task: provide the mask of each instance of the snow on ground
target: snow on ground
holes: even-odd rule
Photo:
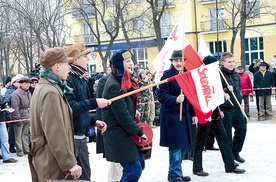
[[[255,182],[259,181],[276,182],[276,174],[274,170],[276,169],[276,123],[270,120],[266,121],[258,121],[255,119],[251,119],[248,123],[248,129],[247,136],[241,156],[247,161],[239,166],[241,168],[246,169],[246,174],[237,174],[225,173],[223,164],[220,152],[216,151],[208,151],[203,153],[203,166],[205,171],[209,173],[209,176],[203,177],[196,176],[192,174],[192,161],[183,161],[182,165],[183,169],[184,175],[189,175],[192,179],[192,181],[199,182],[219,182],[223,181],[236,182]],[[153,128],[154,133],[152,158],[146,161],[146,167],[140,179],[141,182],[167,182],[168,160],[168,149],[159,146],[159,128]],[[13,181],[18,181],[27,182],[31,181],[31,178],[27,161],[27,157],[23,157],[19,158],[12,154],[13,157],[19,160],[19,162],[15,164],[5,164],[0,162],[0,182]],[[92,168],[92,181],[101,182],[106,182],[109,167],[109,163],[99,154],[95,154],[95,143],[89,143],[91,170]]]

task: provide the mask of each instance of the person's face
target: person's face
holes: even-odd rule
[[[133,66],[134,68],[133,62],[131,58],[130,58],[128,59],[127,59],[123,61],[124,71],[126,71],[131,74],[133,73]]]
[[[264,61],[261,59],[257,62],[257,66],[261,66],[259,65]]]
[[[28,83],[24,82],[20,84],[20,87],[24,89],[24,90],[28,90],[30,86],[30,82],[26,82]]]
[[[73,63],[85,69],[86,70],[87,70],[89,61],[89,57],[86,55],[82,55],[84,56],[79,57],[76,62],[77,63]]]
[[[71,67],[68,63],[67,61],[66,63],[60,62],[62,63],[57,63],[58,71],[57,75],[58,75],[61,80],[66,80],[69,74]]]
[[[31,82],[31,87],[35,88],[37,86],[38,82],[35,80]]]
[[[222,61],[222,65],[227,69],[231,71],[232,70],[233,70],[235,65],[235,61],[234,57],[228,57],[230,58],[226,58],[224,59],[226,60]]]
[[[238,74],[239,73],[243,73],[244,70],[242,69],[237,69]]]
[[[265,71],[266,70],[266,66],[260,66],[259,70],[260,68],[260,71]]]
[[[109,74],[112,72],[111,68],[107,68],[107,69],[106,73]]]
[[[181,70],[182,72],[182,59],[173,59],[171,62],[175,69],[180,72]],[[183,68],[185,64],[185,60],[183,66]]]

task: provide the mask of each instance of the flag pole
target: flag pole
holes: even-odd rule
[[[247,121],[248,119],[248,118],[240,104],[236,96],[232,90],[231,92],[234,98],[240,109],[242,113],[246,119]],[[219,71],[225,82],[226,82],[227,86],[229,86],[229,84],[224,75],[219,68]]]
[[[183,48],[182,50],[182,69],[181,73],[185,72],[184,71],[184,61],[185,53]],[[181,114],[179,116],[181,122],[182,120],[183,106],[183,102],[181,102],[180,105],[180,110],[179,114]],[[180,95],[184,94],[183,93],[182,89],[180,89]]]
[[[139,88],[139,89],[134,90],[130,92],[128,92],[119,96],[109,99],[112,103],[113,102],[115,101],[131,95],[139,92],[153,87],[158,85],[163,84],[172,80],[174,79],[172,78],[169,79],[171,80],[167,79],[151,84],[144,87]]]

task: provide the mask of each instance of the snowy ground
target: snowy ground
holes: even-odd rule
[[[209,172],[209,177],[199,177],[192,174],[192,161],[183,161],[182,168],[183,166],[184,175],[191,175],[192,181],[203,182],[210,182],[208,181],[217,182],[225,181],[234,182],[255,182],[259,181],[276,182],[276,174],[274,170],[276,169],[276,133],[275,135],[276,127],[276,122],[270,121],[262,121],[250,120],[248,123],[248,129],[246,141],[241,156],[245,158],[246,162],[244,164],[240,164],[240,168],[243,168],[247,170],[245,174],[230,174],[224,172],[224,166],[219,151],[210,151],[204,152],[204,159],[203,163],[205,171]],[[168,165],[168,152],[167,148],[161,147],[158,145],[159,139],[159,128],[154,129],[154,141],[153,145],[152,158],[146,161],[146,167],[143,173],[140,182],[166,182]],[[15,181],[29,182],[31,179],[27,161],[27,157],[18,158],[13,153],[13,157],[20,161],[16,164],[6,164],[0,163],[0,182]],[[89,143],[91,165],[92,171],[92,181],[102,182],[106,182],[109,164],[101,155],[95,153],[95,143]]]
[[[257,121],[256,117],[256,113],[252,112],[251,118],[248,122],[247,136],[241,156],[247,161],[239,166],[241,168],[246,169],[246,174],[233,174],[225,173],[223,164],[220,152],[216,151],[208,151],[203,153],[203,166],[205,171],[209,173],[209,176],[203,177],[196,176],[192,174],[192,161],[183,161],[182,166],[184,175],[189,175],[192,179],[192,181],[199,182],[220,182],[224,181],[229,182],[256,182],[260,181],[271,182],[276,182],[276,175],[275,171],[276,167],[276,119],[264,121]],[[146,161],[146,167],[139,182],[167,182],[168,160],[168,152],[167,148],[161,147],[159,145],[159,128],[153,129],[154,133],[152,158]],[[15,164],[5,164],[0,161],[0,181],[4,182],[12,181],[30,182],[31,178],[27,161],[27,157],[23,157],[19,158],[12,154],[13,157],[19,160],[19,162]],[[95,143],[89,143],[91,170],[92,168],[92,181],[101,182],[106,182],[109,167],[109,163],[98,154],[95,154]],[[273,104],[273,110],[276,109],[276,105]],[[276,116],[276,112],[274,111],[274,119]],[[250,105],[254,103],[251,102]]]

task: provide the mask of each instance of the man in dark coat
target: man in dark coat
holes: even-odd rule
[[[260,65],[259,71],[257,71],[254,75],[254,88],[258,90],[255,91],[258,93],[259,99],[259,113],[258,118],[262,120],[266,118],[267,119],[271,119],[272,115],[271,95],[271,89],[274,85],[274,79],[273,75],[270,71],[266,69],[266,64],[268,63],[262,62]]]
[[[236,161],[241,163],[246,162],[239,154],[242,150],[246,135],[247,125],[246,121],[238,104],[241,104],[242,98],[241,88],[240,83],[240,78],[237,72],[234,67],[235,63],[234,55],[230,53],[226,52],[221,56],[221,61],[222,65],[220,69],[228,84],[221,77],[222,82],[222,86],[225,93],[229,94],[231,102],[233,103],[233,106],[227,101],[220,105],[220,109],[224,114],[223,123],[229,140],[231,145],[233,154]],[[232,127],[235,129],[234,136],[232,136]],[[239,103],[237,103],[233,95],[234,93]]]
[[[91,98],[92,96],[90,93],[89,88],[86,81],[83,76],[87,69],[89,59],[87,55],[91,53],[91,49],[86,48],[82,43],[76,43],[66,48],[66,56],[73,57],[73,61],[69,61],[71,68],[67,82],[68,86],[72,89],[73,92],[65,93],[67,99],[73,111],[74,140],[75,144],[76,156],[78,163],[82,168],[83,172],[79,179],[84,180],[90,180],[91,174],[89,159],[89,153],[85,133],[91,122],[97,127],[105,132],[106,126],[105,122],[93,118],[89,112],[89,110],[96,109],[96,107],[102,108],[110,104],[109,100],[96,98]]]
[[[161,104],[160,113],[160,146],[169,147],[169,156],[170,160],[168,177],[170,181],[176,182],[177,181],[189,181],[191,180],[189,176],[183,176],[181,167],[182,159],[188,147],[192,144],[191,125],[196,124],[197,120],[193,108],[189,102],[182,93],[180,95],[180,88],[176,81],[172,81],[161,85],[157,88],[156,92],[158,100]],[[170,69],[165,71],[161,79],[163,80],[181,73],[182,69],[182,50],[177,50],[172,53],[171,62],[172,64]],[[180,103],[183,103],[182,121],[179,120],[180,107]]]
[[[108,161],[120,163],[123,168],[123,174],[120,180],[124,182],[131,181],[138,181],[144,168],[144,157],[138,150],[132,138],[133,136],[138,135],[142,140],[147,140],[147,136],[143,133],[141,129],[134,120],[136,114],[137,117],[136,107],[137,97],[138,93],[115,101],[108,107],[103,109],[102,112],[103,120],[107,123],[108,127],[106,131],[103,135],[104,152],[107,160]],[[125,50],[117,51],[112,57],[111,64],[112,73],[107,80],[102,94],[103,98],[110,99],[125,93],[138,88],[138,83],[131,79],[129,75],[133,73],[133,63],[131,59],[131,54]]]

